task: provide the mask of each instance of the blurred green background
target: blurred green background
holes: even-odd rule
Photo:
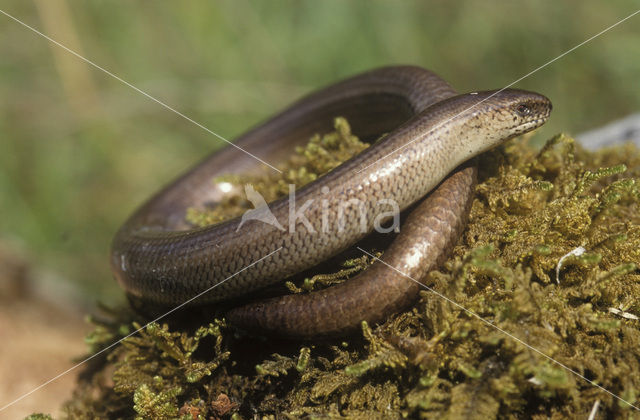
[[[4,0],[0,8],[229,139],[264,119],[304,93],[360,71],[387,64],[406,63],[421,65],[437,72],[461,92],[503,87],[638,9],[638,1],[422,1],[320,0],[147,2],[64,0]],[[0,245],[19,251],[40,274],[38,278],[59,293],[75,290],[78,299],[90,305],[97,299],[112,302],[123,297],[108,269],[108,248],[113,233],[131,211],[151,193],[213,149],[225,146],[221,141],[13,21],[0,14]],[[552,119],[538,134],[540,141],[560,131],[576,133],[640,110],[640,14],[521,82],[516,86],[547,94],[555,104]]]

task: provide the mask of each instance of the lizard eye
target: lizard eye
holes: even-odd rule
[[[531,110],[529,106],[525,104],[519,104],[516,108],[516,112],[521,116],[526,116],[530,114]]]

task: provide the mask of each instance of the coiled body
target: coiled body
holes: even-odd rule
[[[295,201],[287,197],[269,204],[269,208],[284,229],[252,219],[242,224],[239,218],[205,228],[191,229],[183,222],[186,208],[217,201],[224,192],[211,182],[216,175],[249,172],[257,167],[255,159],[232,147],[214,154],[153,197],[127,221],[114,238],[111,260],[115,276],[130,294],[160,305],[177,305],[214,286],[197,303],[215,302],[244,295],[310,267],[347,248],[372,231],[381,210],[379,203],[392,201],[401,211],[424,197],[463,162],[503,141],[543,124],[552,108],[546,97],[530,92],[511,90],[454,96],[454,90],[434,73],[415,67],[388,67],[365,73],[314,93],[236,140],[235,144],[270,163],[282,161],[294,146],[303,143],[311,134],[326,129],[334,116],[343,115],[351,122],[354,132],[365,139],[388,133],[383,139],[316,181],[295,192]],[[342,285],[306,295],[287,296],[234,309],[227,316],[236,325],[297,337],[342,334],[365,320],[376,323],[416,297],[418,285],[387,268],[376,264]],[[470,167],[458,171],[413,211],[384,259],[413,278],[421,278],[455,242],[461,230],[471,198],[474,170]]]

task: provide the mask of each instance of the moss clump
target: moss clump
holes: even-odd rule
[[[631,417],[635,412],[630,406],[575,375],[568,368],[635,405],[640,384],[640,303],[635,297],[640,295],[640,222],[638,182],[640,175],[640,151],[630,145],[591,153],[583,150],[569,138],[560,134],[538,151],[528,146],[526,138],[512,141],[482,157],[480,180],[467,229],[449,261],[422,281],[431,289],[423,291],[417,305],[375,327],[363,324],[362,335],[331,341],[301,343],[238,335],[221,320],[206,319],[200,327],[170,319],[164,325],[152,324],[141,333],[108,350],[106,358],[95,360],[82,378],[75,397],[66,407],[69,418],[300,418],[504,418],[587,418],[597,400],[600,415],[607,417]],[[113,314],[111,322],[99,322],[92,338],[92,351],[102,348],[137,328],[132,315]],[[353,267],[315,279],[340,280],[367,266],[368,260],[351,260]],[[316,158],[311,153],[304,164],[288,172],[296,181],[317,177],[321,170],[301,170]],[[264,178],[264,194],[278,190],[278,180]],[[304,287],[292,285],[290,289],[311,289],[314,281],[308,280]],[[299,150],[291,161],[306,155]]]
[[[268,202],[288,195],[290,183],[300,187],[318,178],[368,147],[367,143],[361,141],[351,133],[350,124],[343,118],[339,117],[334,120],[334,131],[324,135],[317,134],[312,137],[304,147],[297,147],[287,162],[279,168],[282,172],[277,174],[270,170],[265,170],[263,174],[255,176],[223,176],[216,178],[214,182],[228,182],[240,187],[246,184],[251,184],[256,191]],[[201,209],[191,208],[187,210],[186,220],[196,226],[207,226],[233,217],[242,215],[245,211],[252,208],[251,203],[241,193],[233,193],[228,195],[212,209]]]

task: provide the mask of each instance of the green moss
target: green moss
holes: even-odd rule
[[[239,336],[221,320],[205,319],[199,327],[175,321],[150,325],[138,335],[126,339],[89,367],[67,408],[68,418],[232,418],[299,418],[487,418],[510,417],[553,418],[587,418],[595,401],[600,400],[600,416],[632,416],[632,409],[549,359],[556,361],[635,404],[640,383],[640,332],[638,328],[640,285],[640,217],[639,204],[640,152],[630,145],[591,153],[580,149],[571,138],[559,134],[538,151],[529,147],[526,139],[515,140],[485,155],[468,227],[448,262],[422,281],[446,300],[425,289],[416,304],[377,327],[362,324],[362,334],[338,340],[301,343]],[[310,181],[346,157],[342,144],[357,144],[342,121],[332,137],[315,137],[307,148],[296,151],[286,177],[254,179],[269,200],[284,192],[281,183]],[[112,313],[110,322],[98,321],[89,341],[94,352],[139,327],[128,314]],[[321,273],[299,285],[289,285],[296,292],[343,280],[368,266],[369,259],[350,260],[338,273]],[[225,205],[229,213],[200,214],[191,221],[199,223],[233,215],[239,201]],[[570,254],[581,246],[585,252]]]
[[[23,420],[52,420],[53,418],[49,415],[44,414],[40,413],[36,413],[25,417],[25,419]]]
[[[315,134],[304,147],[297,147],[287,162],[280,167],[281,173],[275,173],[271,170],[266,170],[261,174],[253,176],[221,176],[211,181],[218,182],[226,181],[239,187],[249,184],[269,202],[288,195],[290,183],[300,187],[318,178],[368,147],[368,144],[361,141],[351,133],[350,124],[343,118],[339,117],[334,120],[334,131],[323,135]],[[228,195],[213,208],[207,209],[192,208],[187,210],[186,220],[196,226],[207,226],[242,214],[253,207],[243,194],[236,192]]]

